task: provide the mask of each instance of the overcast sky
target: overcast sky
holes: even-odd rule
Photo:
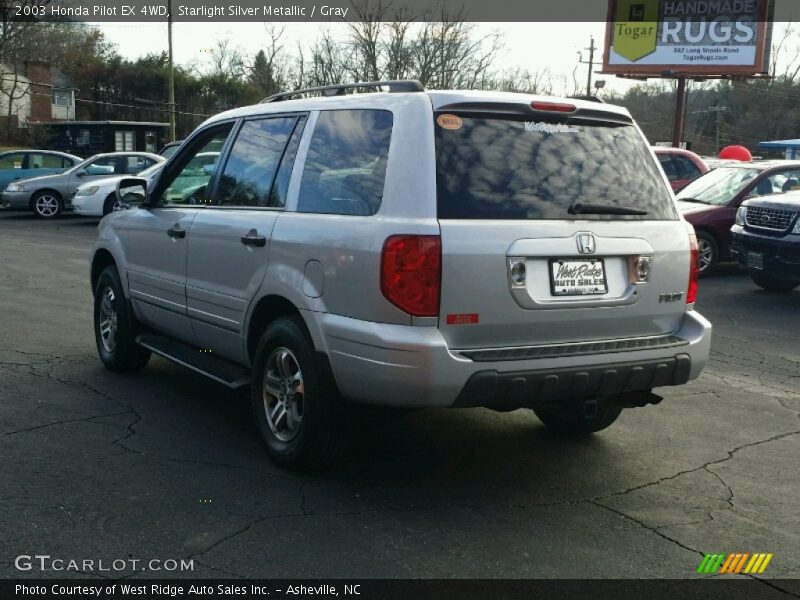
[[[503,34],[504,47],[495,65],[502,69],[519,67],[533,71],[543,71],[547,69],[552,73],[572,79],[573,71],[578,63],[578,52],[582,50],[584,60],[588,60],[588,48],[590,36],[594,36],[597,49],[595,61],[601,60],[605,31],[605,23],[476,23],[475,35],[480,36],[497,31]],[[265,40],[264,23],[174,23],[173,35],[175,59],[178,64],[188,64],[195,60],[202,63],[217,40],[228,38],[250,56],[263,47]],[[167,29],[165,24],[137,23],[96,23],[117,46],[122,55],[132,59],[149,52],[155,52],[167,49]],[[288,50],[295,50],[299,41],[307,49],[319,35],[321,26],[317,23],[285,23],[284,39]],[[625,90],[632,82],[611,76],[594,76],[606,80],[608,89]],[[337,23],[329,26],[336,37],[347,36],[347,24]],[[588,65],[582,64],[575,75],[584,87]]]

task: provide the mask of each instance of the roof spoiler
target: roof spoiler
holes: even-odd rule
[[[425,88],[419,80],[391,80],[389,81],[383,81],[348,83],[338,84],[308,88],[278,93],[270,96],[262,100],[261,103],[267,103],[285,100],[295,96],[315,93],[328,97],[345,95],[347,90],[387,88],[389,93],[412,92],[424,92]]]

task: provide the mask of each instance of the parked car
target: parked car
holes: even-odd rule
[[[794,290],[800,283],[800,185],[795,190],[782,194],[769,195],[744,201],[737,211],[735,224],[732,228],[733,248],[734,255],[742,266],[747,269],[753,281],[759,286],[769,291],[784,292]]]
[[[676,192],[701,175],[709,171],[709,168],[700,156],[690,151],[678,148],[670,147],[653,147],[662,167],[666,174],[672,188]]]
[[[159,152],[160,155],[166,159],[170,158],[175,153],[182,143],[183,140],[178,140],[165,144]]]
[[[0,191],[4,190],[11,182],[38,176],[55,174],[60,173],[78,164],[85,159],[61,152],[42,150],[15,150],[0,153]]]
[[[124,175],[117,175],[110,177],[102,178],[79,185],[71,201],[72,210],[76,215],[93,217],[106,215],[117,209],[121,208],[123,203],[117,201],[116,191],[117,183]],[[160,161],[137,174],[150,183],[163,166],[164,161],[163,156]]]
[[[119,190],[137,189],[144,202],[130,210],[117,211],[100,221],[91,259],[95,336],[100,359],[110,371],[142,370],[154,352],[232,388],[250,387],[254,418],[268,452],[279,463],[293,467],[326,465],[344,452],[359,402],[404,407],[487,407],[502,411],[530,407],[545,425],[566,435],[586,435],[610,426],[624,408],[659,402],[653,388],[686,383],[700,374],[709,354],[711,324],[695,311],[697,247],[693,231],[676,209],[664,175],[627,109],[604,104],[510,93],[424,90],[419,82],[382,82],[339,86],[277,95],[260,104],[225,112],[206,121],[187,139],[151,185],[141,178],[121,178]],[[199,188],[191,159],[220,146],[225,148]],[[187,172],[195,193],[177,196]],[[367,87],[389,91],[345,95],[346,89]],[[316,91],[328,92],[325,97],[289,99]]]
[[[695,227],[700,249],[700,275],[710,275],[720,261],[732,260],[730,230],[734,222],[736,212],[742,201],[748,198],[789,191],[797,187],[800,180],[800,161],[761,161],[749,163],[737,163],[721,166],[707,173],[686,186],[677,194],[678,206],[686,220]]]
[[[134,175],[164,159],[158,155],[142,152],[116,152],[96,155],[60,174],[34,178],[11,183],[0,196],[4,207],[19,210],[31,210],[38,218],[56,218],[66,209],[70,208],[69,202],[80,184],[112,175]]]

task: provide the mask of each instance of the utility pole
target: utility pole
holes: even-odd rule
[[[174,86],[174,72],[173,53],[172,30],[171,0],[168,0],[168,67],[169,71],[168,76],[168,100],[170,119],[170,126],[169,141],[175,141],[176,137],[175,91]]]
[[[716,152],[718,155],[721,148],[721,114],[728,111],[730,107],[724,106],[714,106],[703,110],[693,111],[695,113],[705,114],[710,112],[716,114]]]
[[[675,110],[673,122],[672,147],[680,147],[683,138],[686,106],[686,80],[685,76],[677,76],[677,84],[675,106]]]
[[[578,51],[579,59],[579,63],[588,65],[587,83],[586,90],[586,96],[592,96],[592,77],[594,65],[594,55],[596,48],[593,37],[594,36],[590,36],[590,46],[584,49],[589,51],[589,60],[587,61],[582,60],[582,52]]]

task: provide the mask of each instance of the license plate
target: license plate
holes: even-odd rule
[[[748,252],[747,257],[747,263],[748,267],[754,269],[759,270],[763,270],[763,254],[755,252]]]
[[[553,296],[573,296],[606,294],[608,291],[603,258],[550,259],[550,274],[551,292]]]

